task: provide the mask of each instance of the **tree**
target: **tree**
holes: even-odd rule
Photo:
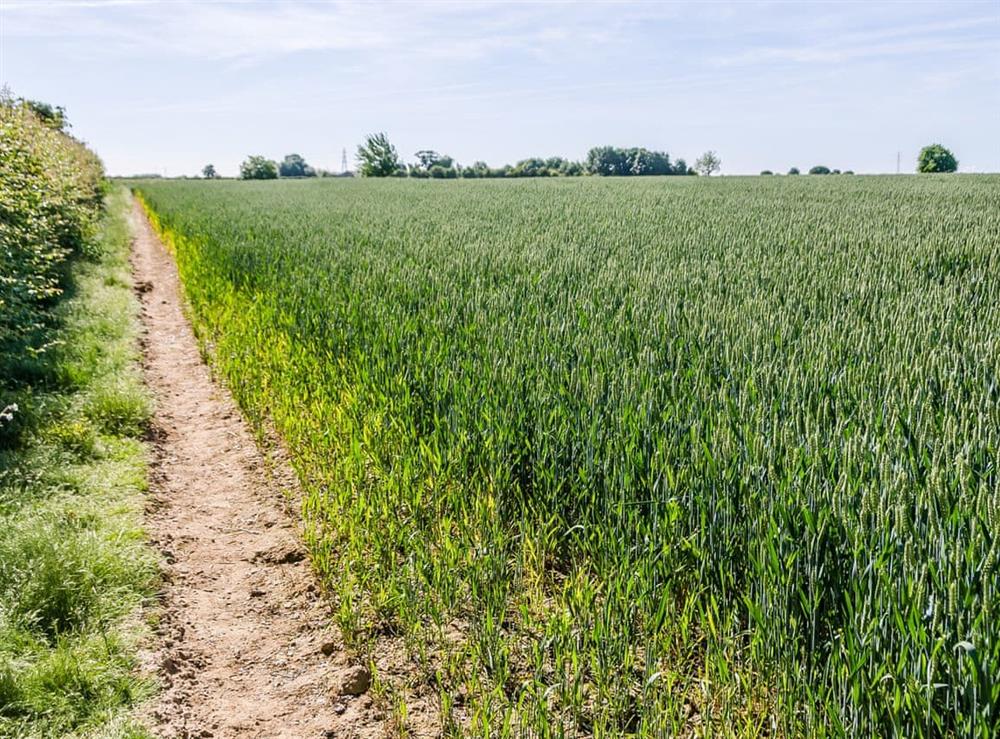
[[[831,174],[831,170],[827,167],[822,165],[816,165],[809,169],[808,174],[813,175],[827,175]]]
[[[442,155],[433,150],[421,150],[415,153],[419,163],[417,166],[425,171],[429,171],[433,166],[438,165],[444,168],[450,168],[453,163],[453,158],[447,155]]]
[[[516,177],[536,177],[549,175],[545,160],[536,157],[532,157],[517,162],[511,170],[511,176]]]
[[[250,155],[240,166],[240,177],[247,180],[256,179],[265,180],[278,178],[278,170],[277,163],[260,155]]]
[[[462,178],[481,178],[488,177],[490,169],[487,163],[483,161],[475,161],[471,166],[463,167],[460,173]]]
[[[564,175],[569,162],[558,156],[550,157],[545,160],[545,174],[548,176],[560,176]]]
[[[415,153],[419,163],[417,166],[425,170],[428,170],[438,162],[439,155],[436,151],[430,150],[421,150]]]
[[[796,167],[791,167],[788,171],[787,175],[798,175],[800,174],[800,170]]]
[[[922,148],[918,158],[917,169],[918,173],[949,173],[956,172],[958,168],[958,162],[951,151],[939,144],[933,144]]]
[[[720,171],[722,161],[715,151],[708,151],[696,160],[695,169],[700,175],[709,176],[714,173]]]
[[[648,150],[642,147],[622,148],[605,146],[592,148],[588,153],[585,168],[589,174],[604,176],[635,176],[687,174],[687,164],[682,160],[675,166],[671,164],[669,154],[661,151]]]
[[[283,160],[279,165],[279,173],[281,177],[311,177],[316,176],[315,170],[306,163],[303,157],[298,154],[293,153],[285,156]]]
[[[421,150],[415,153],[418,163],[409,167],[408,171],[409,177],[422,178],[432,177],[437,178],[456,178],[460,172],[455,168],[453,158],[448,155],[442,155],[432,150]]]
[[[768,176],[773,175],[773,171],[765,169],[760,172],[761,177],[762,176]]]
[[[591,148],[587,156],[586,165],[588,172],[595,175],[608,176],[624,175],[628,173],[629,168],[625,151],[620,148],[609,146]]]
[[[643,176],[669,175],[674,173],[668,154],[664,152],[652,151],[640,147],[627,150],[627,160],[629,164],[629,174]]]
[[[385,177],[395,175],[402,167],[397,151],[394,146],[390,144],[385,133],[371,134],[367,136],[364,144],[359,146],[357,152],[357,160],[361,176],[368,177]]]
[[[209,163],[202,170],[202,176],[206,179],[211,179],[218,178],[218,174],[213,164]]]

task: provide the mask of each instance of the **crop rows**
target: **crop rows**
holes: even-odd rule
[[[143,183],[140,192],[174,250],[200,332],[249,417],[281,432],[305,486],[309,548],[337,603],[338,621],[359,649],[386,633],[403,637],[439,696],[448,732],[481,735],[669,735],[996,736],[1000,716],[1000,623],[997,564],[1000,531],[1000,177],[768,178],[434,182]]]

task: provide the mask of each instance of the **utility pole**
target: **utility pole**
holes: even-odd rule
[[[342,148],[342,166],[341,173],[346,175],[348,165],[347,162],[346,148]]]
[[[900,174],[900,162],[901,152],[897,151],[897,159],[896,174]]]

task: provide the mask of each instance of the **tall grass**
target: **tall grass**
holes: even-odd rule
[[[488,735],[994,736],[1000,726],[1000,623],[998,612],[1000,365],[1000,177],[951,177],[500,182],[145,183],[140,192],[175,252],[200,331],[246,412],[259,423],[273,423],[288,442],[308,494],[304,509],[313,559],[337,598],[339,624],[362,647],[380,634],[403,634],[439,695],[449,733]]]
[[[48,313],[39,319],[50,341],[46,350],[22,358],[0,353],[0,359],[31,371],[0,376],[1,395],[18,401],[12,426],[0,425],[0,737],[138,737],[149,736],[127,713],[153,689],[149,681],[136,674],[137,643],[147,632],[137,610],[155,589],[156,564],[140,526],[146,470],[144,446],[140,438],[150,408],[137,365],[137,304],[131,290],[128,260],[127,191],[120,187],[107,197],[107,211],[85,244],[88,257],[69,260],[62,299],[48,306]]]

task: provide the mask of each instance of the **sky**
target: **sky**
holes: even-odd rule
[[[693,161],[707,149],[720,153],[724,175],[823,165],[864,173],[895,172],[899,153],[902,171],[913,171],[920,147],[937,141],[955,152],[962,171],[1000,171],[1000,0],[973,2],[474,2],[230,2],[171,0],[0,0],[0,80],[13,94],[65,106],[75,134],[100,153],[110,174],[196,174],[209,161],[224,175],[236,175],[240,161],[252,153],[278,159],[294,151],[316,166],[339,171],[344,148],[352,165],[357,144],[370,132],[385,131],[407,162],[420,149],[434,149],[467,164],[480,159],[497,166],[531,156],[580,158],[597,145],[643,146]]]

